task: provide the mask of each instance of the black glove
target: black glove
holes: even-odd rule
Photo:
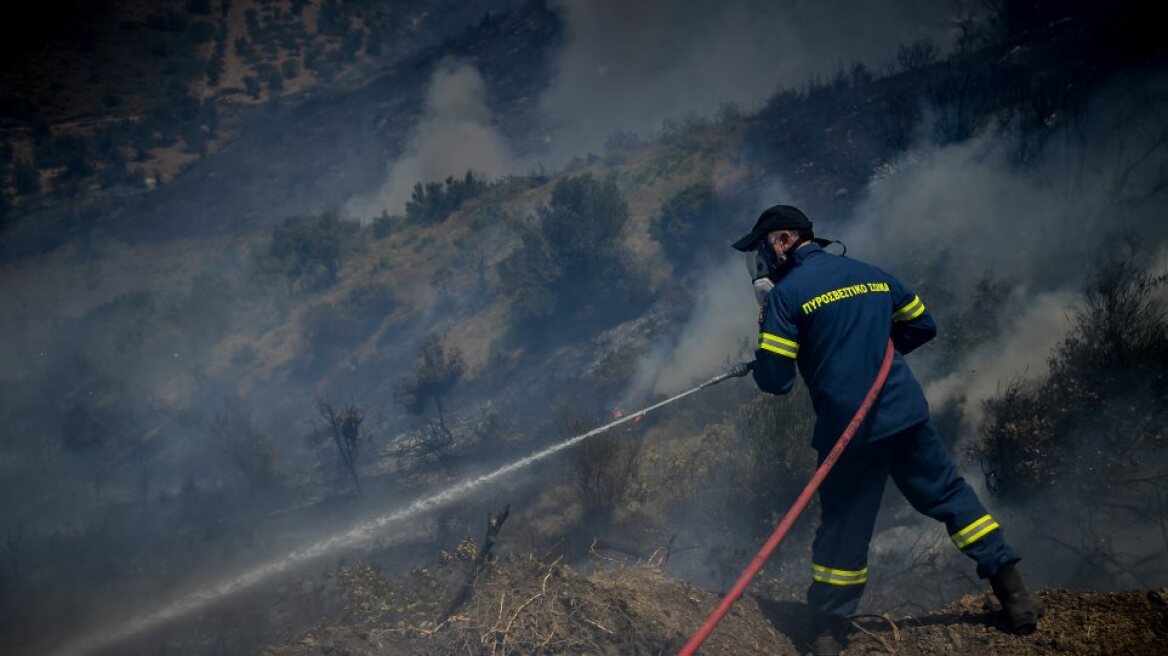
[[[733,365],[727,373],[731,377],[744,377],[752,371],[755,363],[753,360],[748,362],[744,362]]]

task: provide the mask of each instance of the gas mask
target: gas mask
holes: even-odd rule
[[[787,259],[786,254],[778,255],[765,239],[760,241],[753,253],[748,253],[747,266],[750,273],[757,303],[761,306],[770,290],[775,286],[775,281],[779,278],[781,270]]]

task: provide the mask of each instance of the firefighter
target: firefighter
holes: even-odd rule
[[[795,206],[777,205],[762,212],[750,233],[732,245],[738,250],[753,254],[753,283],[761,305],[759,338],[753,375],[762,391],[779,395],[791,391],[798,368],[810,395],[817,417],[812,443],[822,461],[855,413],[880,369],[889,338],[896,349],[887,379],[870,413],[819,491],[821,519],[813,545],[808,602],[814,621],[813,654],[838,654],[846,640],[847,618],[855,612],[868,578],[867,553],[886,480],[891,478],[916,510],[944,524],[956,548],[977,562],[977,575],[988,579],[1003,608],[1003,621],[1009,631],[1032,632],[1044,610],[1039,598],[1027,590],[1015,565],[1021,557],[1005,540],[1002,529],[958,472],[931,422],[925,396],[903,357],[935,336],[937,328],[922,299],[880,268],[823,250],[830,242],[814,237],[812,222]]]

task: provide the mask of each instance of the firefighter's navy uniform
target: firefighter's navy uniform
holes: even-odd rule
[[[820,488],[822,518],[814,543],[808,603],[815,613],[845,617],[855,612],[868,577],[867,553],[886,480],[889,476],[917,511],[944,523],[955,546],[977,562],[978,575],[987,579],[1004,565],[1021,559],[1004,540],[999,526],[958,472],[930,422],[926,398],[902,356],[935,337],[936,327],[922,300],[881,269],[846,257],[830,254],[812,242],[791,251],[782,276],[767,296],[762,308],[754,377],[761,390],[778,395],[790,392],[798,368],[810,393],[817,417],[813,443],[822,461],[854,415],[879,371],[889,338],[896,347],[888,379],[861,428]]]

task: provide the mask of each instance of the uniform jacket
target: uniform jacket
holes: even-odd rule
[[[797,366],[810,394],[817,418],[812,446],[821,451],[829,450],[852,418],[878,373],[889,337],[895,346],[894,358],[887,381],[863,426],[853,439],[855,443],[880,440],[929,419],[925,396],[902,356],[935,337],[936,326],[920,298],[887,273],[874,266],[847,257],[830,254],[812,242],[789,254],[785,274],[765,298],[760,317],[760,333],[753,376],[762,391],[782,395],[792,390]]]

